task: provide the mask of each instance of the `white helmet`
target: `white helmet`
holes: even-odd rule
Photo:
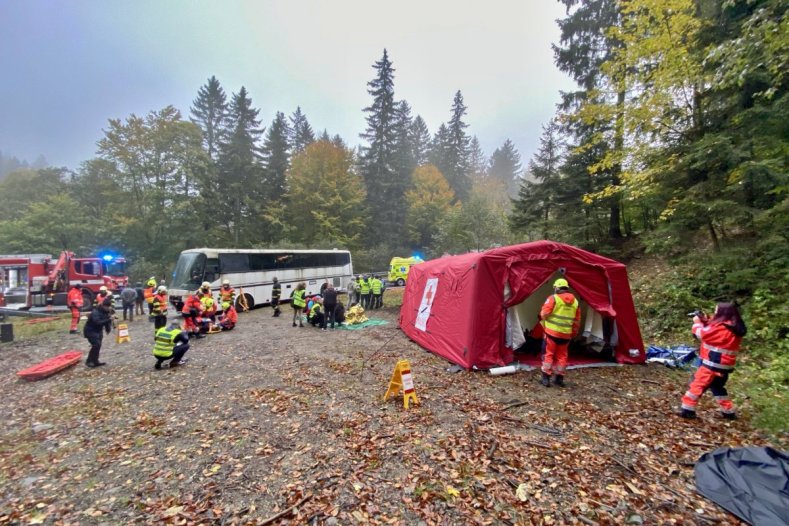
[[[204,281],[201,286],[201,288],[210,288],[210,282],[206,281]]]
[[[108,290],[109,289],[105,286],[101,286],[99,290],[101,292],[107,292]]]
[[[223,280],[222,284],[225,285],[229,285],[230,283],[231,282],[227,279]]]
[[[167,291],[167,290],[166,286],[162,285],[158,287],[157,292],[162,293],[166,293]]]

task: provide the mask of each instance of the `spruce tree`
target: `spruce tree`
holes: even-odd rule
[[[307,146],[315,141],[315,136],[312,128],[306,116],[301,110],[300,105],[290,117],[290,142],[293,156],[302,152]]]
[[[411,130],[412,122],[410,105],[405,101],[400,101],[396,107],[396,120],[395,125],[396,133],[393,156],[393,165],[395,176],[390,182],[388,190],[391,197],[389,205],[392,208],[390,218],[391,237],[403,240],[406,236],[406,215],[407,205],[405,201],[405,194],[411,183],[411,177],[416,165],[413,145],[411,141]]]
[[[442,123],[437,130],[430,143],[430,148],[428,154],[428,159],[431,164],[435,165],[442,174],[446,177],[445,173],[449,170],[449,131],[446,124]]]
[[[445,167],[442,171],[458,197],[461,201],[467,199],[470,193],[471,183],[469,171],[470,161],[470,152],[469,148],[470,138],[465,130],[468,126],[463,119],[467,112],[461,92],[457,91],[453,100],[450,120],[447,127],[447,135]]]
[[[469,147],[469,168],[472,179],[476,182],[481,182],[487,175],[486,171],[487,165],[484,152],[476,135],[474,135],[471,139]]]
[[[288,137],[290,132],[287,119],[283,112],[277,112],[275,118],[267,131],[262,150],[263,165],[265,169],[265,195],[268,200],[279,200],[285,191],[285,178],[290,162]]]
[[[511,228],[532,235],[539,233],[543,239],[549,239],[551,235],[550,223],[556,200],[556,194],[560,185],[559,180],[562,150],[559,134],[559,127],[555,120],[551,120],[543,129],[538,150],[530,161],[528,171],[532,181],[523,180],[517,198],[513,203],[513,209],[509,220]],[[510,155],[508,163],[513,160]],[[539,229],[535,229],[535,225],[539,225]]]
[[[398,212],[390,203],[399,201],[403,196],[398,194],[404,187],[399,184],[395,158],[398,119],[394,97],[394,69],[385,49],[382,58],[373,65],[376,75],[374,79],[368,82],[368,92],[373,98],[372,104],[365,108],[367,125],[366,131],[359,136],[369,143],[361,149],[361,171],[367,190],[368,205],[371,213],[370,224],[372,235],[382,239],[393,226]]]
[[[265,195],[263,189],[263,167],[261,163],[261,153],[258,142],[264,131],[258,119],[259,110],[254,108],[246,88],[242,86],[238,94],[233,94],[229,110],[229,132],[227,141],[222,148],[219,161],[220,169],[221,212],[224,216],[226,227],[231,234],[236,245],[243,244],[247,246],[256,240],[256,222],[264,203]]]
[[[501,147],[496,149],[492,154],[488,171],[488,176],[499,181],[510,196],[516,195],[518,190],[517,186],[518,178],[522,169],[520,159],[520,155],[510,139],[506,139],[505,143]]]
[[[409,132],[409,139],[411,144],[414,161],[417,166],[423,166],[429,162],[428,156],[430,149],[431,137],[427,125],[421,116],[417,115],[413,120]]]
[[[580,87],[576,92],[563,93],[562,110],[570,113],[567,129],[579,140],[585,138],[596,142],[603,135],[609,143],[609,149],[619,153],[623,147],[622,113],[625,95],[621,73],[603,71],[602,66],[613,57],[621,44],[616,38],[612,29],[620,24],[620,2],[616,0],[559,0],[567,8],[567,17],[558,21],[561,32],[560,45],[553,46],[556,64],[560,70],[570,75]],[[598,178],[606,180],[611,188],[616,189],[620,186],[621,161],[610,163],[604,168],[600,167],[602,159],[593,159],[589,169],[597,166]],[[609,238],[622,238],[620,223],[620,194],[616,192],[605,200],[609,207]],[[590,123],[578,115],[579,110],[588,104],[608,105],[611,110],[607,112],[610,118],[596,122],[593,130],[589,130]],[[580,147],[593,147],[587,143],[580,143]],[[613,157],[621,157],[616,152]]]
[[[212,76],[208,80],[206,84],[199,89],[197,98],[192,103],[190,120],[199,126],[203,134],[203,143],[210,158],[216,162],[220,146],[227,134],[228,110],[225,92],[216,77]]]

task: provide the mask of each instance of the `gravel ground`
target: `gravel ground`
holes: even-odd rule
[[[92,370],[81,364],[48,379],[30,383],[15,378],[15,371],[69,349],[88,350],[85,339],[60,330],[0,348],[3,366],[0,447],[0,524],[623,524],[737,524],[737,520],[695,494],[691,467],[698,456],[721,445],[769,444],[747,421],[725,422],[714,419],[712,403],[705,399],[699,421],[688,423],[672,415],[688,375],[652,365],[570,371],[567,389],[539,387],[536,372],[494,377],[482,372],[448,373],[448,363],[411,343],[397,327],[398,308],[394,306],[370,314],[389,323],[356,331],[291,327],[289,306],[277,319],[266,308],[240,314],[238,329],[193,341],[187,366],[156,371],[151,353],[153,328],[145,319],[131,323],[131,342],[119,344],[107,337],[101,357],[108,365]],[[404,357],[411,362],[419,405],[405,411],[401,399],[382,401],[396,361]]]

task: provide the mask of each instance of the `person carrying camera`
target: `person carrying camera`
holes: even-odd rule
[[[700,351],[701,365],[694,374],[687,390],[682,398],[680,416],[689,419],[696,418],[696,407],[700,398],[708,388],[711,391],[719,406],[723,418],[732,420],[736,419],[736,411],[725,387],[729,375],[734,369],[740,349],[741,340],[745,336],[747,329],[735,304],[731,303],[718,303],[711,319],[702,312],[696,313],[693,318],[692,332],[700,341]]]

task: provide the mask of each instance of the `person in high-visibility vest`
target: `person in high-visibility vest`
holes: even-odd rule
[[[83,302],[82,287],[80,283],[76,283],[70,290],[67,297],[68,306],[71,312],[71,317],[70,334],[78,334],[77,327],[79,322],[82,306],[83,308]]]
[[[148,310],[149,316],[152,316],[153,310],[153,300],[156,293],[157,283],[155,277],[152,276],[147,280],[145,289],[144,289],[143,293],[145,301],[148,305]]]
[[[361,305],[363,309],[367,310],[369,309],[370,301],[371,288],[369,279],[366,275],[362,277],[360,284]]]
[[[560,387],[564,387],[564,377],[567,363],[569,343],[577,333],[580,325],[580,311],[578,301],[569,290],[569,285],[566,279],[560,278],[553,283],[554,293],[548,297],[541,308],[540,315],[544,331],[542,371],[540,383],[546,387],[550,387],[551,374],[555,373],[554,384]]]
[[[222,283],[222,286],[219,291],[218,296],[219,294],[218,300],[220,305],[221,305],[227,302],[234,304],[235,302],[235,290],[231,286],[229,280],[225,279]]]
[[[316,297],[309,311],[308,317],[308,321],[314,326],[322,327],[325,319],[324,315],[322,311],[322,305],[320,301]]]
[[[154,366],[159,371],[162,367],[163,362],[170,360],[170,368],[180,366],[186,363],[184,356],[189,349],[189,338],[187,334],[181,330],[179,322],[174,321],[167,327],[162,327],[157,330],[155,334],[155,344],[152,352],[157,361]]]
[[[167,288],[164,286],[159,286],[156,294],[153,299],[152,306],[152,312],[150,316],[153,318],[155,332],[167,324],[167,311],[168,307],[167,292]]]
[[[291,294],[291,302],[293,309],[293,327],[296,327],[296,322],[298,317],[299,327],[303,327],[302,316],[302,312],[306,304],[306,285],[304,282],[300,282]]]
[[[383,284],[381,280],[374,274],[371,279],[371,290],[372,294],[371,303],[371,309],[379,309],[382,305],[382,296]]]
[[[696,407],[701,396],[709,389],[717,402],[723,418],[732,420],[736,419],[736,411],[725,387],[729,374],[734,370],[742,339],[748,331],[734,303],[718,303],[711,319],[702,313],[693,317],[692,333],[701,341],[700,350],[701,365],[694,374],[687,390],[682,398],[680,416],[691,419],[696,417]]]

